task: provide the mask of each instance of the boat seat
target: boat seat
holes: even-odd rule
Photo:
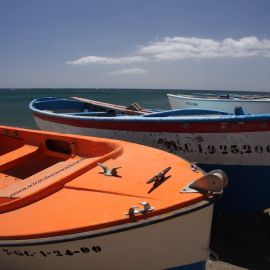
[[[34,153],[38,151],[39,147],[27,144],[26,144],[21,147],[17,149],[0,156],[0,171],[6,170],[14,165],[19,161],[20,161],[25,157]]]
[[[61,187],[68,181],[79,175],[84,168],[90,164],[96,164],[93,158],[82,158],[78,156],[74,157],[64,161],[59,162],[29,177],[22,180],[17,180],[12,184],[1,189],[0,192],[0,209],[1,207],[1,202],[4,203],[10,202],[15,199],[24,197],[33,196],[38,193],[49,194],[53,192],[60,187]],[[0,177],[5,177],[5,174],[0,174]],[[53,185],[52,189],[49,188]]]

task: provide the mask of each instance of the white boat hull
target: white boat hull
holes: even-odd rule
[[[270,162],[270,131],[234,133],[230,132],[218,133],[191,133],[153,132],[131,131],[101,129],[80,127],[51,122],[35,117],[34,117],[37,124],[40,129],[65,133],[78,134],[90,136],[124,140],[142,144],[149,146],[154,147],[174,153],[192,162],[196,162],[202,164],[211,164],[228,165],[269,166]]]
[[[242,100],[244,99],[212,99],[192,97],[182,95],[178,95],[168,94],[169,103],[172,109],[204,109],[222,111],[230,113],[234,113],[236,107],[241,107],[245,113],[252,114],[257,114],[270,113],[270,99]]]
[[[266,122],[256,124],[258,131],[231,132],[231,131],[226,132],[228,122],[216,127],[224,132],[209,132],[191,131],[187,124],[186,132],[169,132],[120,130],[116,129],[112,130],[108,129],[85,127],[59,123],[43,119],[38,117],[34,117],[39,128],[43,130],[55,131],[63,133],[69,133],[119,139],[138,143],[161,149],[178,155],[186,159],[191,162],[196,162],[200,167],[206,171],[210,171],[214,169],[221,169],[229,176],[229,184],[217,206],[218,211],[229,213],[256,212],[270,207],[270,201],[268,192],[270,185],[270,140],[270,133]],[[241,130],[242,122],[237,122],[238,130]],[[180,125],[176,123],[175,126]]]
[[[0,253],[1,269],[25,269],[29,270],[56,269],[74,270],[91,269],[166,269],[170,268],[185,269],[204,269],[206,260],[208,255],[208,250],[212,217],[213,205],[205,202],[203,202],[195,207],[176,212],[169,213],[161,216],[135,223],[135,227],[132,223],[97,232],[89,233],[83,233],[74,235],[44,239],[8,241],[0,240]]]

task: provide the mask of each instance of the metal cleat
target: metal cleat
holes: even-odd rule
[[[122,167],[118,167],[110,169],[104,164],[102,163],[97,163],[103,170],[103,174],[107,176],[117,176],[119,177],[117,170],[118,169]]]
[[[143,206],[143,209],[138,209],[138,207],[136,206],[131,206],[133,207],[129,208],[128,213],[126,213],[126,215],[133,216],[137,215],[138,214],[145,214],[153,211],[154,210],[154,206],[153,208],[148,202],[140,202],[139,204]]]
[[[168,167],[150,179],[146,182],[148,184],[153,183],[153,185],[149,191],[147,192],[150,193],[163,183],[168,179],[170,178],[170,176],[166,176],[167,172],[171,170],[171,167]]]
[[[142,203],[138,203],[141,204],[144,208],[145,209],[141,210],[141,213],[146,213],[150,212],[154,210],[154,206],[153,208],[148,202],[140,202]]]
[[[190,165],[191,170],[195,172],[198,172],[199,171],[199,167],[197,166],[197,162],[192,162]]]
[[[133,207],[129,208],[128,213],[126,213],[126,215],[133,216],[140,213],[140,209],[139,211],[137,206],[131,206]]]
[[[197,179],[186,186],[182,189],[179,191],[182,193],[195,193],[199,192],[205,194],[209,194],[222,193],[223,189],[228,185],[228,180],[227,176],[223,171],[219,170],[213,170],[207,174],[198,179]]]
[[[162,171],[147,181],[146,183],[149,184],[153,182],[155,182],[154,184],[159,181],[162,181],[164,179],[165,175],[171,168],[172,167],[168,167]]]

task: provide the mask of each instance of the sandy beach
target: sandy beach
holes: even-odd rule
[[[241,269],[264,270],[270,269],[270,221],[269,210],[267,213],[259,214],[224,216],[220,215],[214,217],[213,221],[210,247],[218,256],[218,261],[208,260],[206,270],[230,270],[228,269],[236,270]]]

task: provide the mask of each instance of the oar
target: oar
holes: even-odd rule
[[[124,106],[120,105],[113,104],[99,101],[89,99],[78,97],[71,97],[72,99],[79,100],[79,101],[87,103],[92,105],[97,106],[108,109],[111,109],[123,112],[130,115],[143,115],[150,112],[151,111],[145,110],[132,110]]]

